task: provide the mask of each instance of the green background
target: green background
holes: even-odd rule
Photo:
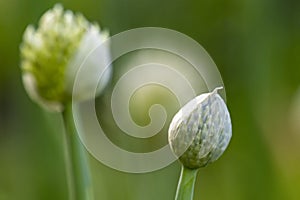
[[[220,70],[226,87],[228,107],[231,113],[233,128],[233,138],[228,149],[219,161],[200,171],[196,185],[196,200],[232,200],[275,199],[300,200],[300,89],[300,1],[294,0],[196,0],[192,1],[175,0],[169,1],[147,0],[110,0],[92,1],[67,0],[61,2],[66,8],[81,12],[91,21],[96,21],[109,30],[112,35],[135,27],[156,26],[177,30],[195,39],[208,51]],[[64,168],[60,114],[48,114],[29,99],[22,85],[19,64],[19,47],[25,27],[29,24],[37,24],[39,17],[48,9],[54,5],[56,1],[19,0],[1,1],[0,0],[0,200],[67,200],[67,190]],[[170,200],[174,198],[180,167],[177,162],[159,171],[143,174],[128,174],[110,169],[90,156],[89,159],[91,167],[96,200]],[[156,87],[154,98],[152,92],[148,93],[155,101],[164,103],[164,91]],[[100,112],[106,114],[105,106],[108,102],[106,94],[98,99]],[[147,124],[147,112],[137,113],[132,112],[142,123]],[[111,130],[112,139],[121,141],[123,137]],[[108,112],[104,124],[110,129],[111,119]],[[170,112],[174,113],[178,107],[169,107]],[[120,64],[115,69],[115,76],[121,68]],[[141,105],[132,102],[132,109]],[[151,141],[146,144],[151,146]],[[122,145],[126,146],[123,140]]]

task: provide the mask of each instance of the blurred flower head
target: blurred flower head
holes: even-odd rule
[[[231,138],[232,132],[230,116],[225,103],[217,92],[218,88],[216,88],[213,92],[200,95],[189,102],[182,108],[179,111],[174,117],[169,128],[169,142],[172,150],[184,166],[193,169],[203,167],[210,163],[211,163],[218,159],[223,153],[227,147]]]
[[[73,97],[76,101],[85,100],[101,92],[107,83],[111,73],[111,69],[107,68],[110,59],[109,46],[100,44],[106,41],[109,35],[107,31],[100,31],[98,24],[92,24],[85,19],[81,14],[75,14],[69,10],[65,11],[61,5],[57,4],[42,16],[36,29],[31,24],[26,28],[20,48],[21,54],[21,67],[24,86],[30,98],[48,110],[55,111],[59,111],[63,110],[64,104],[71,101]],[[84,62],[88,70],[84,70],[86,78],[80,80],[81,87],[73,92],[73,86],[76,74]],[[100,79],[99,86],[95,92],[92,85],[98,83],[99,77],[95,81],[95,77],[90,78],[93,72],[103,70],[103,78]],[[97,48],[101,48],[101,54],[91,57],[88,56]]]

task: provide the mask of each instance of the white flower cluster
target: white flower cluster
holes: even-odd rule
[[[107,39],[109,35],[106,31],[100,31],[98,24],[92,24],[85,19],[83,15],[79,14],[75,14],[69,10],[65,11],[61,5],[57,4],[54,8],[49,10],[42,16],[36,30],[31,24],[27,27],[23,36],[23,41],[20,47],[21,53],[21,67],[23,74],[23,80],[25,88],[32,99],[42,106],[49,110],[56,111],[61,111],[66,103],[72,99],[72,95],[77,100],[84,100],[92,97],[95,93],[92,86],[97,83],[99,77],[92,77],[96,74],[99,75],[99,71],[103,72],[105,76],[102,78],[96,93],[98,94],[104,88],[108,81],[111,73],[111,69],[107,68],[110,60],[110,49],[108,44],[102,45]],[[84,74],[85,79],[81,78],[80,88],[73,92],[73,86],[76,75],[83,63],[87,69]],[[97,54],[97,47],[99,55],[95,56],[90,56],[94,50]]]

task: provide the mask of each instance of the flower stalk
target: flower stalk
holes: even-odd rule
[[[65,142],[64,146],[65,150],[65,161],[66,167],[67,181],[69,192],[69,200],[93,200],[93,195],[91,179],[89,170],[88,161],[85,149],[81,143],[75,127],[72,112],[72,105],[68,104],[62,113],[65,128],[64,135]]]
[[[199,169],[190,169],[182,165],[182,167],[178,185],[176,195],[175,200],[193,200],[194,192],[194,188],[197,176],[198,170]]]

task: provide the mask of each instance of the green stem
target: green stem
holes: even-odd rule
[[[190,169],[183,166],[182,167],[181,173],[177,189],[175,200],[193,200],[194,192],[194,187],[197,175],[198,169]]]
[[[93,200],[93,194],[91,181],[87,157],[85,149],[81,143],[75,127],[72,112],[72,105],[67,104],[63,113],[63,117],[65,129],[64,134],[65,138],[65,142],[64,146],[65,150],[65,160],[66,166],[67,180],[69,192],[69,200]]]

